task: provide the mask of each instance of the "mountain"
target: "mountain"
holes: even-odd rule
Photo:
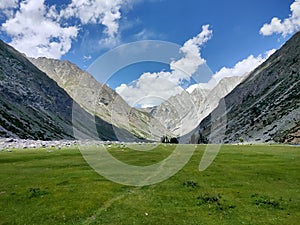
[[[196,142],[204,142],[208,140],[214,144],[222,140],[226,143],[249,142],[277,142],[300,143],[300,43],[300,32],[298,32],[283,46],[258,67],[240,84],[221,101],[216,109],[203,120],[198,126],[194,136]]]
[[[9,137],[27,139],[54,140],[59,139],[74,139],[74,132],[81,137],[91,137],[97,135],[103,140],[117,140],[116,132],[122,137],[128,140],[138,140],[137,138],[124,129],[119,129],[107,122],[99,118],[92,115],[84,110],[54,81],[36,67],[23,55],[11,47],[0,40],[0,137]]]
[[[65,138],[69,139],[73,137],[70,117],[72,106],[72,99],[53,81],[35,67],[21,54],[16,51],[11,47],[0,41],[0,137],[14,137],[36,139],[48,139]]]
[[[58,85],[62,88],[77,102],[86,110],[91,113],[96,115],[103,120],[114,125],[116,128],[127,130],[136,136],[142,139],[155,140],[159,140],[163,134],[170,134],[170,132],[157,120],[146,112],[135,108],[131,108],[117,93],[105,85],[101,84],[97,81],[87,72],[80,69],[80,68],[68,61],[62,61],[53,59],[41,58],[34,59],[30,58],[29,60],[42,71],[46,73],[51,78],[56,81]]]
[[[186,134],[190,132],[197,127],[197,126],[201,121],[203,119],[217,107],[220,99],[227,95],[229,93],[242,81],[243,77],[241,76],[236,76],[232,77],[228,77],[224,78],[211,90],[207,89],[197,88],[191,93],[184,91],[180,94],[171,97],[160,105],[152,108],[148,108],[147,110],[153,117],[157,119],[170,131],[177,136],[181,136]]]
[[[0,137],[10,137],[47,140],[80,138],[84,139],[98,137],[104,140],[136,141],[143,140],[158,140],[164,135],[180,137],[182,143],[210,143],[265,142],[276,142],[299,143],[300,139],[300,44],[300,31],[266,61],[250,73],[242,77],[230,77],[222,79],[212,90],[196,88],[192,93],[184,92],[167,100],[159,106],[142,110],[132,108],[114,91],[105,85],[99,83],[89,74],[70,62],[43,58],[29,60],[11,47],[0,41]]]

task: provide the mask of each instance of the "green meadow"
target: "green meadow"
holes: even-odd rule
[[[175,175],[165,181],[151,186],[135,187],[117,184],[106,179],[95,172],[84,160],[79,150],[75,147],[59,150],[49,148],[45,149],[25,149],[0,152],[0,224],[26,224],[30,225],[55,224],[108,224],[117,225],[126,224],[173,225],[226,224],[230,225],[237,224],[279,224],[298,225],[300,220],[300,148],[295,146],[273,145],[224,145],[214,161],[209,168],[202,172],[198,170],[199,163],[205,150],[205,145],[199,145],[188,164]],[[140,152],[114,146],[109,150],[117,159],[136,165],[148,165],[159,161],[171,154],[174,146],[161,145],[157,148],[149,152]]]

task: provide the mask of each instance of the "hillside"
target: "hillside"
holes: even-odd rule
[[[24,56],[11,47],[0,40],[0,137],[9,137],[27,139],[54,140],[61,139],[74,139],[73,130],[79,137],[92,137],[97,134],[103,140],[117,140],[115,132],[117,131],[120,135],[128,140],[136,140],[138,139],[124,129],[118,129],[114,127],[109,123],[84,111],[58,84],[37,68]],[[95,133],[95,122],[97,131]]]
[[[197,88],[191,93],[184,91],[180,94],[171,97],[160,105],[151,109],[147,110],[157,119],[168,129],[173,133],[178,136],[180,136],[188,133],[195,129],[200,122],[214,109],[218,106],[218,101],[229,93],[240,83],[244,76],[236,76],[234,77],[227,77],[221,80],[212,90],[206,89]]]
[[[105,85],[101,84],[87,72],[82,70],[78,67],[70,62],[44,58],[40,58],[36,59],[30,58],[30,61],[51,78],[57,82],[59,86],[63,88],[71,97],[90,113],[95,114],[100,118],[107,122],[112,124],[118,128],[127,130],[138,137],[143,139],[156,140],[160,140],[161,135],[170,133],[160,122],[146,112],[131,107],[114,91]]]
[[[195,134],[197,137],[196,142],[202,142],[206,139],[213,143],[218,142],[221,138],[225,143],[248,142],[279,142],[300,143],[300,78],[300,32],[298,32],[280,49],[273,54],[269,59],[253,71],[246,79],[224,98],[226,106],[226,110],[222,109],[222,103],[207,117],[200,123]]]

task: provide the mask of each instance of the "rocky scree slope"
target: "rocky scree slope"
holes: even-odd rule
[[[86,110],[91,113],[121,129],[127,130],[139,138],[151,140],[159,140],[162,135],[170,133],[160,122],[146,112],[130,107],[117,93],[105,85],[101,84],[87,72],[80,69],[80,68],[68,61],[62,61],[53,59],[41,58],[34,59],[30,57],[30,61],[51,78],[57,82],[59,86],[63,88],[68,94]],[[117,136],[119,135],[117,131]]]
[[[74,130],[79,136],[88,137],[97,135],[103,140],[117,140],[115,133],[116,128],[97,117],[96,118],[82,109],[69,95],[44,73],[37,68],[23,55],[11,47],[0,40],[0,137],[9,137],[26,139],[45,140],[72,139],[74,138],[73,134]],[[138,139],[125,130],[119,130],[119,133],[131,140],[136,140]],[[90,129],[89,124],[94,124],[94,128],[96,122],[96,129]],[[71,121],[73,115],[78,115],[76,120]]]
[[[196,128],[201,121],[203,119],[217,107],[220,100],[222,98],[232,91],[244,78],[243,76],[235,76],[233,77],[228,77],[224,78],[212,89],[207,89],[197,88],[191,93],[184,91],[180,94],[171,97],[160,105],[156,107],[146,109],[150,114],[158,120],[168,129],[177,136],[181,136],[186,134],[190,132]]]
[[[204,142],[204,140],[210,140],[210,142],[215,143],[222,141],[226,143],[247,142],[277,142],[300,143],[300,32],[298,32],[280,49],[271,56],[257,68],[240,84],[230,93],[224,98],[226,106],[224,111],[221,104],[207,117],[201,122],[194,134],[194,140],[197,142]]]

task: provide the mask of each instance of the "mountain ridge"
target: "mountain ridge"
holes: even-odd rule
[[[224,78],[210,91],[197,88],[191,93],[184,92],[170,98],[157,107],[140,110],[129,106],[117,93],[105,85],[98,83],[92,75],[70,62],[44,58],[28,58],[0,40],[0,136],[5,137],[51,140],[60,139],[75,139],[74,134],[86,139],[98,136],[105,140],[138,141],[144,140],[157,141],[164,135],[180,137],[182,143],[204,143],[273,142],[300,143],[300,73],[300,32],[298,32],[268,59],[254,70],[245,76]]]
[[[139,138],[159,141],[162,134],[170,134],[170,132],[163,127],[158,121],[146,112],[130,107],[116,92],[105,85],[100,83],[91,75],[87,72],[82,70],[74,64],[68,61],[62,61],[54,59],[40,58],[35,59],[33,58],[29,58],[30,61],[42,71],[46,73],[51,78],[57,82],[59,86],[66,90],[69,95],[85,109],[89,112],[98,116],[105,121],[112,124],[117,127],[127,130]]]
[[[226,104],[226,111],[222,110],[221,104],[207,117],[199,124],[196,134],[199,142],[199,136],[203,137],[213,143],[218,142],[218,129],[225,131],[222,138],[225,143],[250,142],[283,142],[300,143],[299,125],[300,121],[300,84],[299,80],[300,74],[300,31],[289,40],[267,60],[250,73],[245,80],[223,99]],[[212,124],[218,122],[217,128],[212,129]],[[218,114],[214,119],[212,113]],[[290,134],[292,136],[287,139]]]
[[[58,84],[35,66],[22,54],[17,51],[12,47],[0,40],[0,137],[9,137],[25,139],[44,140],[69,139],[74,139],[74,131],[78,136],[91,137],[96,133],[102,140],[118,140],[114,131],[118,131],[119,135],[129,140],[139,140],[124,129],[119,129],[105,121],[88,113],[84,110],[68,95],[66,91],[59,87]],[[85,125],[93,123],[94,127]],[[82,124],[83,120],[87,124]]]

